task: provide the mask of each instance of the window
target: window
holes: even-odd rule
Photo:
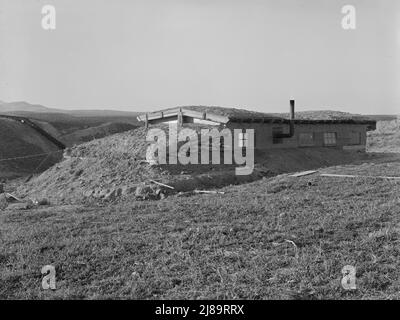
[[[283,143],[283,139],[279,137],[283,132],[283,128],[281,127],[275,127],[272,129],[273,143],[274,144],[281,144]]]
[[[337,142],[337,133],[335,132],[325,132],[324,135],[324,145],[327,146],[335,146]]]
[[[299,146],[313,146],[314,144],[314,133],[312,132],[308,132],[306,133],[299,133]]]
[[[350,134],[350,139],[349,144],[354,145],[360,145],[361,143],[361,134],[360,132],[352,131]]]
[[[239,133],[238,138],[238,147],[248,147],[248,134],[246,133]]]

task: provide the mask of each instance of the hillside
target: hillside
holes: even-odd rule
[[[90,141],[95,139],[99,139],[110,135],[118,133],[123,132],[137,128],[137,126],[129,123],[110,122],[112,123],[103,123],[98,126],[89,127],[84,129],[76,130],[68,134],[59,135],[59,139],[64,142],[65,142],[67,146],[72,146],[75,144],[79,144]]]
[[[150,180],[154,180],[171,186],[175,188],[174,192],[170,190],[163,190],[172,193],[190,191],[197,189],[219,188],[224,186],[252,181],[286,172],[290,172],[361,161],[369,161],[374,158],[380,158],[367,154],[352,153],[325,148],[279,149],[256,153],[256,166],[252,174],[248,176],[235,176],[235,165],[149,165],[145,160],[148,143],[146,141],[146,131],[143,127],[137,129],[113,135],[76,146],[67,151],[66,159],[34,178],[29,183],[18,188],[17,193],[20,197],[40,198],[45,197],[56,203],[87,203],[93,201],[112,201],[134,197],[138,190],[147,188],[148,196],[153,197],[160,191]],[[168,131],[168,126],[160,125],[163,130]]]
[[[50,132],[54,136],[68,145],[72,145],[77,144],[91,140],[90,137],[99,138],[107,135],[132,129],[141,126],[137,118],[138,112],[133,112],[106,110],[68,110],[45,107],[41,105],[35,105],[24,102],[12,102],[8,103],[0,102],[0,114],[22,116],[33,120],[44,129]]]
[[[79,116],[62,113],[49,113],[43,112],[39,113],[33,112],[20,111],[18,112],[9,112],[3,114],[21,116],[34,120],[39,124],[44,124],[51,125],[53,131],[59,139],[64,135],[68,135],[80,130],[97,127],[108,123],[118,123],[129,124],[133,127],[137,127],[141,125],[135,116],[125,116],[115,115],[105,116],[85,115]]]
[[[58,147],[28,126],[16,121],[2,118],[0,118],[0,179],[15,177],[32,173],[36,173],[42,171],[57,162],[62,158],[62,152],[60,152]],[[48,155],[42,155],[45,153],[53,153]],[[11,158],[18,158],[16,159],[9,159]]]
[[[105,110],[72,110],[72,111],[49,108],[39,105],[33,105],[26,102],[17,102],[7,103],[0,101],[0,114],[4,115],[21,116],[29,119],[54,137],[68,146],[71,146],[117,133],[137,128],[140,125],[136,117],[137,113]],[[62,158],[62,151],[56,157],[50,156],[44,161],[45,155],[37,156],[37,154],[46,153],[54,149],[53,145],[33,130],[10,120],[0,119],[1,128],[0,145],[0,178],[7,178],[27,175],[34,172],[36,173],[41,172]],[[11,157],[24,157],[15,161],[4,160]]]

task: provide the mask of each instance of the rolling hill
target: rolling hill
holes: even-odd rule
[[[0,179],[6,179],[21,176],[42,171],[57,162],[62,158],[62,153],[57,146],[30,127],[20,122],[9,119],[0,118]]]
[[[52,134],[58,138],[66,135],[70,135],[79,130],[84,130],[90,128],[100,127],[99,130],[104,132],[104,126],[112,124],[113,132],[121,132],[120,130],[132,129],[141,125],[137,119],[138,112],[133,112],[113,110],[70,110],[50,108],[37,104],[31,104],[24,101],[10,102],[6,102],[0,101],[0,114],[26,117],[33,120],[45,129],[50,130]],[[122,125],[119,131],[114,123],[125,124],[130,124],[131,126]],[[96,135],[95,129],[92,129],[94,135]]]
[[[101,117],[120,116],[136,117],[136,115],[140,113],[134,112],[114,110],[92,109],[88,110],[82,109],[76,110],[72,110],[53,108],[46,107],[42,105],[38,104],[31,104],[27,102],[23,101],[9,102],[5,102],[0,100],[0,113],[28,112],[29,113],[48,113],[52,114],[57,113],[68,114],[74,116],[90,116]]]
[[[141,126],[137,119],[138,112],[132,112],[108,110],[69,110],[50,108],[40,105],[30,104],[23,101],[7,103],[0,101],[0,114],[19,116],[25,117],[34,121],[44,129],[50,131],[52,135],[61,140],[66,137],[65,143],[69,145],[78,144],[89,140],[80,138],[88,132],[87,129],[91,128],[90,133],[91,137],[103,137],[108,134],[129,130]],[[79,130],[86,130],[80,133]],[[72,139],[76,136],[77,140]]]
[[[67,145],[71,146],[117,133],[137,128],[140,125],[136,117],[138,113],[108,110],[65,110],[50,108],[37,104],[32,104],[22,101],[7,103],[0,100],[0,115],[17,116],[28,118],[55,138]],[[33,129],[17,121],[0,118],[0,178],[11,178],[43,171],[62,158],[62,152],[49,156],[41,154],[59,150],[56,146]],[[14,160],[6,160],[10,158],[19,158]]]

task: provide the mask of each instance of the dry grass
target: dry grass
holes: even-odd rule
[[[129,201],[105,207],[61,206],[18,212],[8,211],[0,214],[0,232],[2,239],[2,249],[0,255],[0,298],[125,298],[142,299],[165,298],[190,299],[198,298],[217,299],[343,299],[400,298],[400,198],[400,182],[379,179],[328,179],[316,176],[298,178],[280,176],[226,189],[225,195],[198,195],[187,198],[171,197],[161,201],[133,202]],[[57,272],[57,290],[51,293],[41,290],[41,267],[53,263]],[[340,284],[342,267],[349,264],[357,268],[357,290],[351,292],[343,290]],[[399,175],[399,164],[384,164],[387,174]]]
[[[338,299],[400,299],[400,181],[374,178],[326,178],[315,175],[298,178],[282,175],[238,186],[224,187],[225,194],[197,195],[185,198],[173,196],[159,201],[125,201],[105,206],[62,206],[46,207],[25,211],[0,211],[0,298],[35,299],[78,298],[93,299],[105,298],[138,299]],[[398,156],[372,159],[373,163],[326,168],[326,172],[378,175],[400,176],[400,164]],[[55,265],[57,274],[57,290],[50,292],[41,290],[41,267],[50,264]],[[357,290],[347,291],[341,288],[342,268],[346,265],[354,265],[357,271]],[[379,141],[375,138],[396,136],[398,131],[388,134],[388,127],[381,127],[386,131],[373,134],[370,146]],[[393,150],[398,140],[380,141]]]

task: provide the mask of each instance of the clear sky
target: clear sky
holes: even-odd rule
[[[67,108],[99,108],[144,111],[180,105],[214,105],[238,107],[267,112],[287,111],[289,98],[296,99],[297,110],[316,109],[331,109],[359,113],[400,113],[400,26],[399,1],[393,0],[270,0],[10,0],[0,0],[0,100],[7,101],[23,100],[52,107]],[[41,9],[46,3],[56,7],[56,30],[44,31],[41,25]],[[341,9],[346,3],[356,7],[356,30],[343,30],[341,23],[343,15]]]

